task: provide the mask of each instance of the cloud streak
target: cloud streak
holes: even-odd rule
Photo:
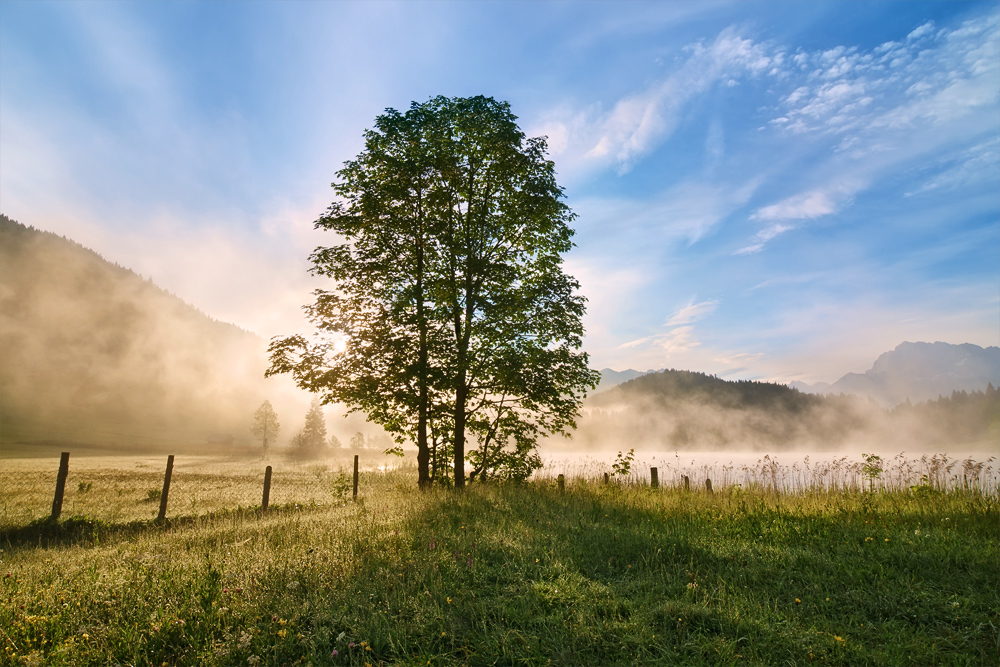
[[[726,28],[712,42],[695,42],[685,49],[685,61],[667,77],[643,90],[621,98],[606,112],[598,105],[579,111],[555,110],[535,126],[535,133],[549,135],[552,154],[573,172],[587,172],[612,166],[621,174],[629,173],[638,161],[672,136],[688,103],[717,85],[732,85],[744,78],[779,74],[784,63],[784,54],[740,36],[735,28]]]

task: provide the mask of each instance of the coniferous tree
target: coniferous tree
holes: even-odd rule
[[[305,419],[305,424],[297,444],[306,454],[315,455],[326,447],[326,426],[322,406],[318,398],[314,398]]]

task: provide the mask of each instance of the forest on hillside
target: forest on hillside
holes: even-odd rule
[[[956,391],[950,396],[914,404],[907,402],[887,410],[871,399],[845,394],[825,396],[800,392],[785,385],[758,381],[729,381],[707,374],[688,371],[668,370],[645,375],[588,398],[577,430],[571,441],[556,441],[559,445],[585,449],[603,447],[614,441],[625,447],[637,447],[691,450],[703,449],[750,448],[758,450],[867,444],[891,447],[953,449],[956,445],[1000,440],[1000,393],[990,383],[984,391]]]
[[[249,414],[264,398],[265,345],[260,338],[233,325],[216,321],[134,272],[107,261],[93,251],[63,237],[26,226],[0,214],[0,349],[0,420],[4,442],[47,440],[116,443],[123,446],[231,441],[248,435]]]

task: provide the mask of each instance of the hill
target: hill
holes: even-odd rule
[[[890,411],[872,400],[852,395],[821,396],[802,392],[782,384],[751,381],[730,381],[691,371],[669,370],[641,376],[585,400],[584,414],[572,441],[574,447],[593,448],[605,447],[686,450],[817,448],[866,445],[879,448],[954,450],[955,445],[979,447],[1000,437],[1000,394],[990,383],[984,391],[954,392],[948,397],[916,404],[907,402]]]
[[[93,251],[57,235],[31,228],[0,215],[0,412],[0,438],[9,447],[11,443],[67,442],[143,448],[214,443],[221,446],[248,439],[249,416],[268,394],[263,375],[266,365],[266,343],[254,334],[213,319],[130,270],[106,261]]]
[[[593,391],[591,395],[601,392],[643,375],[655,372],[654,370],[648,370],[644,372],[629,369],[622,371],[617,371],[610,368],[605,368],[600,370],[600,381],[597,387]]]

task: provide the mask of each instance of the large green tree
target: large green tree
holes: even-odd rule
[[[366,414],[400,442],[410,440],[418,446],[419,485],[428,486],[438,475],[451,475],[457,488],[470,479],[498,476],[523,478],[540,464],[533,449],[538,435],[573,429],[581,396],[598,381],[580,350],[584,302],[575,280],[562,271],[561,255],[571,248],[573,214],[564,202],[543,138],[525,138],[507,104],[482,96],[470,98],[437,98],[413,105],[405,114],[389,108],[365,135],[365,149],[339,171],[333,187],[338,199],[315,224],[338,235],[338,245],[319,248],[311,255],[313,273],[331,278],[332,289],[316,291],[316,302],[305,309],[319,331],[312,341],[301,335],[272,340],[270,374],[290,372],[301,387]],[[440,459],[445,451],[453,455],[449,466]],[[466,453],[469,439],[476,447]],[[467,457],[473,469],[466,475]]]

